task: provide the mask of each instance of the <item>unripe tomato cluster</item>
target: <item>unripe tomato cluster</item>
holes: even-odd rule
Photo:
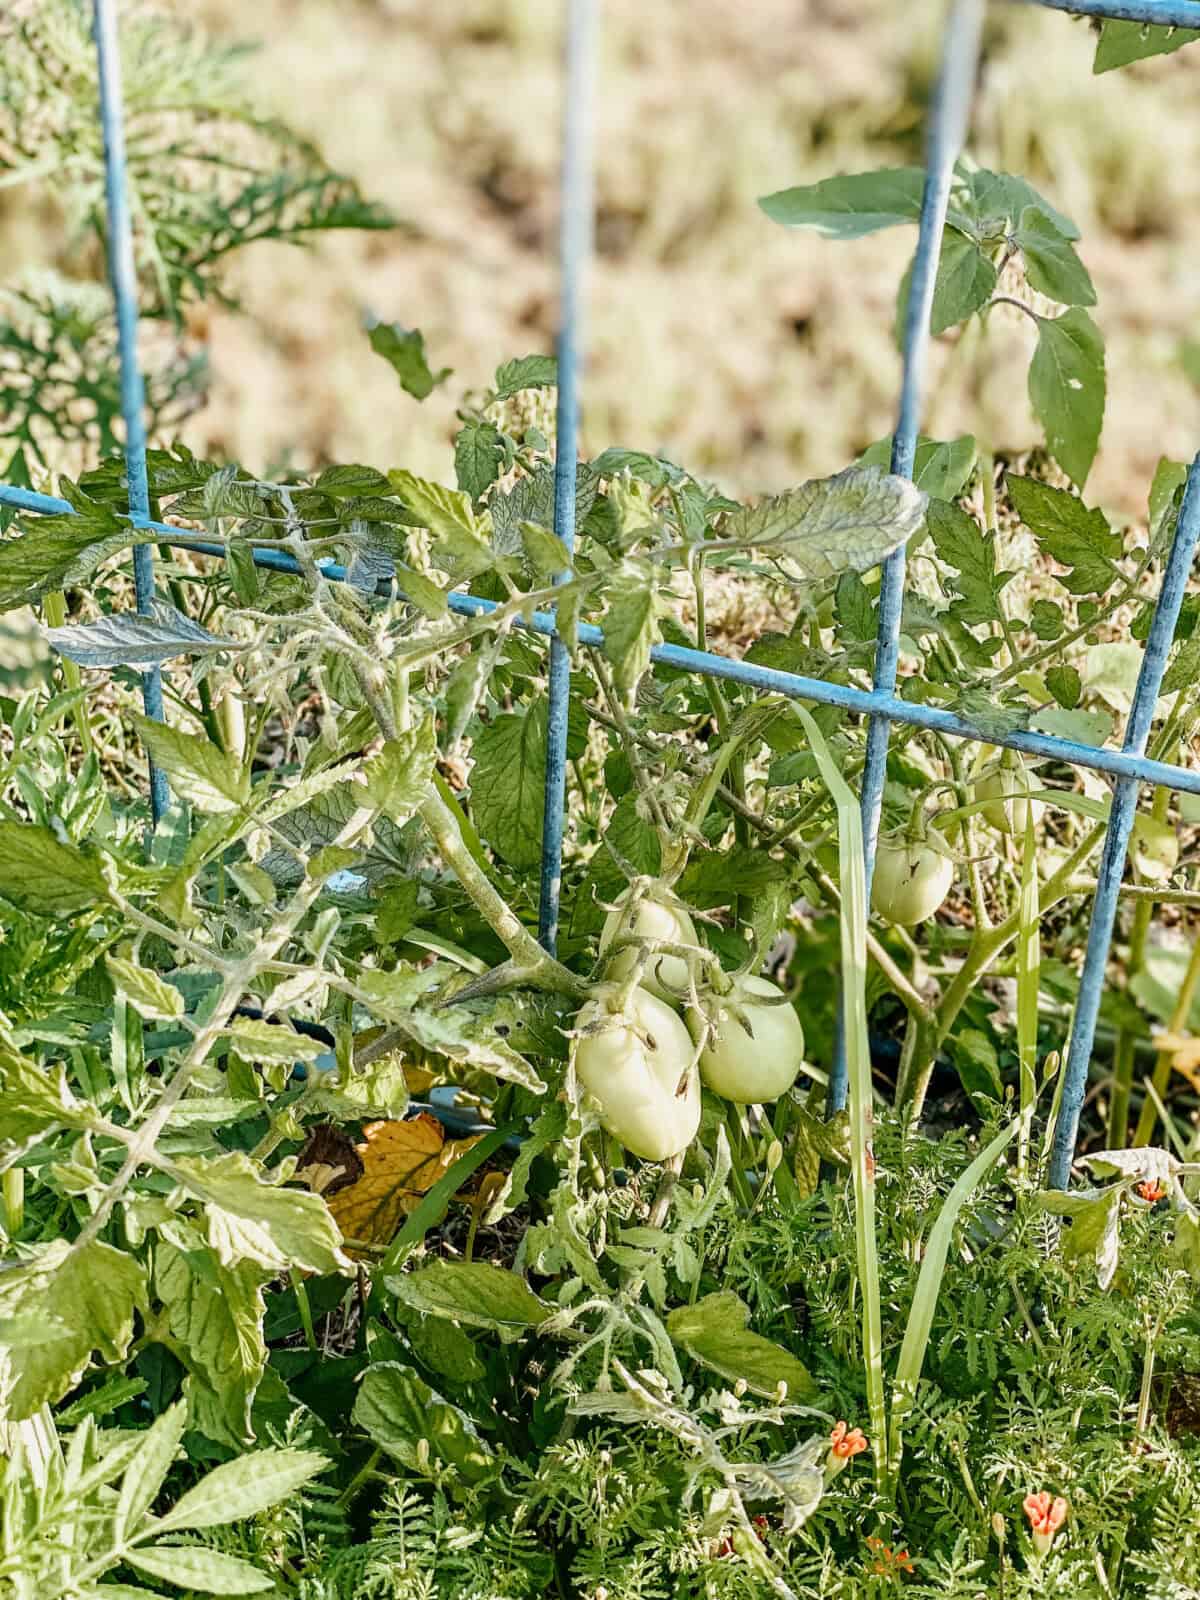
[[[691,981],[687,957],[674,951],[650,952],[640,981],[617,1014],[602,1000],[589,1001],[577,1018],[576,1072],[580,1084],[599,1103],[601,1124],[633,1154],[659,1162],[684,1151],[698,1131],[701,1108],[700,1082],[727,1099],[744,1104],[769,1102],[788,1092],[800,1071],[804,1049],[803,1029],[796,1011],[769,979],[747,975],[736,980],[728,994],[706,996],[705,1015],[691,1004]],[[601,937],[602,955],[623,939],[653,941],[697,949],[696,926],[685,908],[653,889],[629,909],[628,893],[609,915]],[[629,978],[639,957],[638,946],[631,943],[613,951],[606,974],[614,983]]]

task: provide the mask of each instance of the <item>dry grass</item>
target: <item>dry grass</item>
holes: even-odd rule
[[[834,470],[890,428],[899,368],[891,333],[896,285],[914,241],[911,229],[843,246],[772,226],[754,206],[758,194],[835,172],[913,159],[936,50],[938,6],[849,0],[696,0],[675,7],[606,0],[600,101],[599,254],[592,285],[585,444],[656,446],[735,491],[770,489]],[[264,41],[253,68],[260,102],[316,137],[330,157],[420,232],[326,239],[310,254],[259,245],[238,260],[232,279],[253,318],[214,313],[206,328],[216,379],[211,405],[188,426],[189,443],[258,464],[352,458],[445,474],[459,386],[484,384],[498,360],[550,344],[554,322],[554,188],[559,81],[557,0],[262,0],[249,11],[234,0],[199,0],[193,12],[216,33]],[[995,6],[971,149],[980,162],[1025,172],[1080,222],[1109,346],[1109,419],[1088,494],[1136,516],[1158,454],[1189,454],[1200,441],[1200,398],[1177,364],[1178,345],[1200,322],[1200,48],[1094,80],[1089,29],[1060,15]],[[938,347],[929,431],[977,431],[998,449],[1023,448],[1037,437],[1023,389],[1030,335],[1021,318],[999,312],[984,348]],[[363,309],[424,329],[433,360],[457,369],[448,387],[421,407],[404,395],[357,331]],[[24,256],[44,233],[3,238]]]

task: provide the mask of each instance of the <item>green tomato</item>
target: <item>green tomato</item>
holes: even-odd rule
[[[953,881],[954,865],[952,859],[932,844],[895,837],[879,840],[871,891],[871,904],[878,914],[893,925],[914,926],[932,917],[945,900]]]
[[[627,890],[607,918],[601,935],[600,950],[603,955],[619,936],[663,941],[674,944],[696,946],[698,942],[695,926],[686,909],[654,897],[653,891],[639,900],[636,911],[631,920],[625,917],[625,907],[631,891]],[[670,954],[651,954],[643,970],[641,985],[660,998],[677,1002],[689,983],[688,965],[683,958]],[[631,945],[619,951],[608,965],[607,976],[618,981],[630,973],[637,958],[637,948]]]
[[[993,802],[984,807],[981,814],[991,826],[998,831],[1023,840],[1032,804],[1032,820],[1035,827],[1040,819],[1042,808],[1040,802],[1032,802],[1026,797],[1033,786],[1020,753],[1005,749],[998,765],[994,765],[977,778],[974,787],[975,800]]]
[[[758,1004],[754,996],[782,999],[781,989],[765,977],[749,976],[741,979],[728,999],[737,1002],[750,1024],[750,1033],[722,998],[715,1029],[700,1057],[700,1074],[705,1085],[727,1099],[740,1104],[763,1104],[777,1100],[791,1088],[802,1064],[804,1048],[803,1028],[795,1008],[789,1003]],[[705,1023],[693,1010],[688,1012],[688,1024],[694,1038],[699,1038]]]
[[[575,1066],[580,1085],[598,1102],[601,1124],[631,1152],[647,1160],[663,1161],[685,1150],[698,1132],[701,1112],[700,1074],[693,1063],[694,1047],[682,1020],[667,1003],[643,988],[633,989],[624,1014],[610,1014],[602,1002],[589,1002],[580,1012],[575,1026],[582,1029],[599,1022],[604,1025],[596,1032],[583,1034],[576,1043]]]

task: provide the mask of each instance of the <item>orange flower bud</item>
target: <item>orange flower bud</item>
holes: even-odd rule
[[[1052,1498],[1048,1492],[1040,1491],[1025,1498],[1023,1508],[1029,1520],[1034,1544],[1039,1553],[1044,1554],[1050,1549],[1055,1535],[1066,1522],[1069,1510],[1067,1501],[1061,1496]]]

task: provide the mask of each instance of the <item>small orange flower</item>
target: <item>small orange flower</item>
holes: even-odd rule
[[[1157,1180],[1145,1180],[1135,1185],[1135,1192],[1149,1204],[1154,1204],[1166,1197],[1167,1189]]]
[[[1023,1502],[1023,1508],[1030,1522],[1034,1544],[1039,1553],[1045,1554],[1051,1547],[1054,1537],[1066,1522],[1069,1510],[1067,1501],[1061,1496],[1052,1498],[1048,1492],[1041,1491],[1027,1496]]]
[[[848,1459],[867,1450],[868,1443],[860,1428],[849,1429],[847,1423],[843,1420],[837,1423],[831,1433],[831,1454],[841,1459]]]
[[[866,1543],[874,1558],[870,1568],[875,1574],[895,1576],[904,1573],[912,1574],[915,1569],[907,1548],[896,1551],[876,1537],[868,1537]]]
[[[830,1437],[831,1447],[826,1459],[825,1470],[827,1477],[831,1478],[837,1475],[854,1456],[867,1450],[869,1443],[859,1428],[850,1428],[845,1420],[840,1420],[831,1431]]]

